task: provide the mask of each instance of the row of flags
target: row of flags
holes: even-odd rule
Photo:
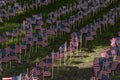
[[[61,7],[57,10],[53,12],[50,12],[46,20],[47,23],[51,24],[55,22],[57,18],[58,17],[59,17],[64,14],[68,14],[67,13],[75,10],[79,10],[80,11],[79,15],[76,15],[77,18],[79,16],[84,17],[82,16],[86,15],[94,10],[98,9],[96,8],[101,8],[104,6],[102,5],[106,5],[104,7],[108,6],[105,4],[108,4],[109,1],[103,1],[100,3],[101,2],[96,3],[98,2],[94,3],[90,0],[80,0],[80,1],[76,3],[76,2],[72,4],[71,5],[70,7],[66,6],[63,6]],[[87,5],[90,4],[92,5]],[[97,4],[99,5],[96,5]],[[93,9],[94,8],[96,9]]]
[[[68,19],[60,21],[56,21],[57,23],[55,26],[51,26],[49,27],[53,30],[45,30],[49,32],[48,34],[54,33],[53,34],[55,33],[54,30],[57,32],[58,28],[61,28],[59,29],[66,32],[70,32],[70,30],[65,26],[69,26],[69,25],[74,23],[75,21],[80,19],[81,17],[82,15],[83,17],[82,12],[78,12],[76,15],[72,16]],[[0,42],[4,42],[4,41],[8,40],[7,36],[17,37],[20,33],[21,35],[22,29],[23,28],[25,29],[25,27],[24,27],[20,27],[22,26],[18,27],[15,31],[11,30],[5,33],[0,36],[1,39]],[[36,30],[41,29],[42,24],[43,26],[43,21],[41,20],[37,22],[36,21],[36,20],[41,19],[42,19],[42,17],[39,13],[39,15],[32,15],[34,16],[30,19],[31,18],[26,18],[28,24],[31,24],[29,23],[35,24],[35,28]],[[26,28],[27,33],[28,32],[30,32],[30,28]],[[27,25],[28,27],[32,25]]]
[[[8,5],[6,10],[5,7],[3,7],[0,9],[0,22],[3,22],[3,18],[8,18],[8,20],[10,16],[15,16],[17,12],[22,10],[26,10],[26,8],[34,8],[34,6],[39,6],[40,4],[43,5],[47,5],[52,2],[50,1],[52,0],[37,0],[33,1],[29,4],[25,4],[21,5],[23,4],[17,2],[15,0],[10,2],[14,3],[13,4],[13,7],[12,5]],[[1,1],[0,3],[2,7],[2,3],[4,5],[5,5],[5,1]]]

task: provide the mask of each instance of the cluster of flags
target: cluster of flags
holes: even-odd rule
[[[84,15],[84,14],[84,8],[88,6],[84,6],[88,4],[86,2],[82,1],[81,3],[84,3],[83,11],[83,12],[79,12],[78,11],[77,15],[72,16],[68,19],[63,21],[55,21],[57,22],[56,25],[50,27],[45,29],[43,28],[42,27],[43,23],[42,18],[42,16],[38,14],[39,15],[33,15],[33,17],[31,18],[27,18],[25,19],[27,20],[23,21],[23,25],[16,30],[18,31],[11,31],[7,32],[0,36],[1,40],[0,42],[7,41],[8,37],[7,39],[8,36],[15,37],[19,35],[22,30],[25,30],[26,34],[24,38],[22,38],[22,42],[20,44],[6,47],[5,49],[0,49],[0,53],[2,53],[2,59],[3,63],[6,63],[12,60],[16,60],[17,62],[21,64],[22,62],[18,59],[16,55],[19,54],[20,54],[25,50],[26,50],[28,44],[31,48],[34,44],[35,41],[36,43],[36,44],[44,47],[47,46],[47,36],[53,34],[51,35],[55,35],[55,34],[59,28],[62,31],[68,32],[69,33],[70,31],[65,24],[70,25],[75,23],[75,21],[78,21],[80,17],[86,15],[86,11],[89,11],[87,10],[86,10]],[[77,47],[78,49],[79,43],[83,42],[82,41],[82,34],[85,33],[86,35],[86,41],[93,40],[93,36],[96,35],[96,30],[101,28],[101,24],[110,23],[108,24],[114,25],[115,21],[114,18],[116,14],[115,13],[116,9],[112,9],[109,14],[104,17],[106,18],[99,18],[95,23],[88,25],[87,25],[80,30],[80,32],[74,32],[71,36],[70,44],[68,48],[67,47],[66,43],[60,46],[58,51],[53,54],[51,53],[46,56],[41,62],[36,65],[36,67],[29,72],[31,72],[30,75],[31,80],[33,80],[35,78],[37,80],[37,76],[43,74],[43,76],[51,76],[52,74],[50,73],[48,68],[53,68],[53,62],[62,58],[64,58],[66,57],[66,53],[68,49],[69,50],[72,52],[74,52]],[[34,30],[35,30],[39,33],[35,33],[31,32],[33,31],[32,25],[34,25]],[[61,15],[66,12],[66,9],[64,8],[62,8],[63,11]],[[75,6],[71,8],[75,8]],[[80,5],[79,9],[81,7]],[[11,78],[13,78],[12,76]],[[65,12],[64,11],[65,9]]]
[[[0,1],[0,5],[1,9],[0,10],[0,22],[3,22],[3,18],[8,18],[8,20],[10,16],[15,16],[17,12],[22,10],[26,10],[26,8],[31,8],[38,7],[40,5],[47,5],[52,2],[50,1],[52,0],[39,0],[31,1],[33,2],[26,4],[22,4],[15,1],[17,0],[12,0],[6,1],[8,0],[2,0],[4,1]],[[13,5],[8,5],[7,9],[4,9],[6,8],[1,6],[6,6],[5,5],[8,3],[10,3],[14,5],[12,6]]]
[[[26,9],[24,8],[26,7],[19,4],[21,3],[16,2],[15,1],[13,5],[15,6],[8,5],[7,9],[6,10],[3,6],[0,10],[0,17],[3,18],[9,18],[11,16],[15,16],[15,15],[18,11]]]
[[[65,57],[65,54],[67,54],[67,43],[64,43],[64,44],[60,46],[58,51],[57,52],[51,51],[53,52],[47,53],[49,54],[45,56],[47,57],[44,57],[41,61],[37,63],[35,67],[34,67],[27,73],[23,75],[23,73],[19,75],[12,77],[3,77],[2,80],[23,80],[23,76],[25,79],[26,80],[39,80],[39,76],[48,77],[54,76],[53,75],[53,73],[54,61],[58,61],[61,57],[61,59]],[[48,70],[52,69],[52,73]]]
[[[56,33],[59,28],[60,30],[66,32],[70,32],[70,28],[69,30],[67,26],[70,26],[68,25],[73,24],[77,19],[77,21],[82,17],[80,16],[85,16],[81,14],[83,14],[83,12],[81,11],[79,12],[75,15],[72,16],[68,19],[67,19],[60,21],[56,21],[56,25],[50,26],[49,30],[47,29],[48,30],[43,30],[47,33],[48,31],[48,34],[55,34],[55,31]],[[34,16],[30,19],[31,18],[26,18],[26,20],[29,25],[26,25],[27,27],[32,25],[29,24],[36,24],[34,26],[36,27],[33,29],[37,30],[41,29],[42,25],[43,25],[43,21],[41,20],[36,22],[36,20],[41,19],[42,19],[42,17],[39,13],[39,15],[32,15]],[[20,34],[22,33],[20,32],[24,29],[22,29],[23,27],[21,26],[17,28],[18,29],[14,31],[12,30],[9,31],[0,36],[1,40],[0,38],[0,42],[4,42],[4,41],[8,40],[7,36],[16,37]],[[29,32],[32,30],[28,29],[31,27],[27,28],[24,27],[26,31]],[[110,21],[114,22],[112,20],[112,19]],[[81,1],[80,3],[82,3]],[[41,31],[40,32],[41,34]]]
[[[0,0],[0,8],[6,6],[6,4],[12,4],[17,1],[15,0]]]
[[[97,2],[93,3],[95,1],[87,0],[80,0],[79,2],[75,3],[73,3],[70,7],[66,6],[63,6],[59,8],[59,9],[54,12],[49,13],[48,18],[47,16],[46,22],[50,24],[55,23],[55,22],[57,19],[58,18],[62,15],[67,14],[69,12],[76,11],[74,10],[79,10],[78,14],[74,15],[76,16],[71,16],[71,18],[66,20],[64,20],[63,24],[64,22],[67,26],[68,25],[72,24],[75,20],[75,17],[77,21],[78,20],[82,18],[84,18],[82,17],[88,14],[89,13],[94,11],[92,10],[95,10],[99,8],[102,8],[104,4],[104,7],[108,6],[105,4],[108,4],[109,1],[108,0],[104,1]],[[93,5],[88,5],[88,4],[92,4]],[[65,23],[68,22],[70,23]],[[58,20],[57,22],[59,22]],[[96,9],[93,9],[94,8]]]
[[[94,58],[93,65],[94,72],[94,76],[91,77],[91,80],[95,80],[95,77],[97,80],[101,79],[102,80],[108,80],[109,78],[109,74],[112,74],[110,73],[114,74],[114,72],[116,69],[119,63],[120,59],[120,50],[119,52],[120,46],[119,47],[120,43],[119,45],[120,41],[120,36],[116,37],[117,38],[113,37],[110,41],[111,43],[110,44],[110,48],[105,49],[102,53],[101,51],[101,57]]]

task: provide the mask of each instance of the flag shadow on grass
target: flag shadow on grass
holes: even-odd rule
[[[89,68],[83,68],[83,69],[81,69],[77,67],[67,66],[67,67],[60,68],[60,70],[58,72],[55,72],[54,79],[53,80],[89,80],[90,76],[93,74],[93,70],[92,70],[92,67]],[[57,69],[57,68],[56,68]],[[56,70],[57,71],[57,70]]]

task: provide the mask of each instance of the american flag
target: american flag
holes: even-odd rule
[[[38,66],[36,66],[36,73],[39,77],[42,73],[42,68],[41,68]]]
[[[63,59],[67,51],[67,44],[66,43],[62,44],[59,48],[60,54],[61,59],[62,57]]]
[[[105,70],[101,70],[100,75],[99,75],[102,80],[108,80],[108,72]]]
[[[2,58],[5,58],[3,57],[7,56],[7,54],[6,49],[0,49],[0,53],[2,54]]]
[[[111,70],[114,70],[112,71],[116,70],[117,67],[119,63],[120,62],[114,61],[112,64]]]
[[[48,27],[46,31],[47,35],[55,35],[55,32],[53,28],[51,26],[49,29]]]
[[[53,64],[52,63],[52,58],[46,58],[42,61],[44,61],[46,65],[46,67],[51,68]]]
[[[50,15],[46,20],[46,21],[48,24],[52,24],[52,20],[50,19]]]
[[[25,72],[21,73],[20,77],[21,75],[21,80],[29,80],[29,76],[28,76],[27,72]]]
[[[46,64],[43,60],[41,61],[37,64],[38,67],[43,68],[44,68],[44,67]]]
[[[43,46],[41,47],[46,47],[48,45],[45,39],[44,41],[43,38],[38,38],[37,43],[37,44]]]
[[[80,31],[82,34],[87,32],[87,28],[86,27],[82,27],[80,30]]]
[[[94,39],[90,32],[89,32],[87,33],[86,34],[86,40],[89,41],[90,41]]]
[[[99,62],[99,58],[94,58],[93,64],[94,63],[95,64],[99,64],[100,60]]]
[[[33,39],[30,37],[28,37],[26,43],[30,45],[31,48],[33,45]]]
[[[35,30],[40,30],[41,29],[41,25],[37,23],[38,24],[35,24],[34,28],[35,26]]]
[[[115,43],[117,47],[120,45],[120,37],[116,37],[116,39]]]
[[[110,17],[108,21],[109,24],[114,25],[115,23],[115,22],[114,18],[112,18]]]
[[[18,76],[14,76],[13,75],[12,80],[21,80],[21,76],[20,75]]]
[[[35,43],[36,41],[37,43],[38,35],[37,33],[33,33],[33,40]]]
[[[59,60],[59,51],[58,51],[54,53],[54,60]]]
[[[7,56],[6,55],[3,59],[2,57],[2,63],[6,63],[12,60],[11,59],[11,58]]]
[[[44,68],[43,75],[46,77],[50,77],[51,75],[51,74],[46,66]]]
[[[115,44],[116,38],[112,38],[110,41],[110,43],[111,41],[110,46],[115,47],[117,45]]]
[[[39,79],[35,71],[30,75],[30,80],[39,80]]]
[[[62,24],[60,24],[60,30],[68,33],[70,32],[70,29]]]
[[[77,48],[79,45],[78,37],[73,37],[72,40],[73,45]]]
[[[39,32],[39,34],[42,38],[43,40],[47,40],[47,36],[46,29],[41,29]]]
[[[8,77],[2,77],[2,80],[21,80],[21,76],[19,74],[18,76]]]
[[[69,45],[68,49],[70,52],[74,52],[76,50],[75,46],[74,46],[72,41],[70,41],[70,45]]]
[[[10,55],[11,60],[14,60],[21,64],[22,64],[22,63],[15,54],[15,53],[11,51],[10,54]]]

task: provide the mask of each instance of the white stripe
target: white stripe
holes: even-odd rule
[[[12,80],[12,77],[7,77],[9,78],[2,78],[2,80],[7,80],[11,79]]]

